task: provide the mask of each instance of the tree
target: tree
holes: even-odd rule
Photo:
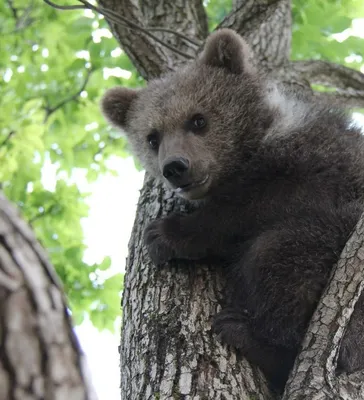
[[[264,379],[257,369],[247,364],[238,352],[220,345],[210,331],[210,317],[216,313],[223,284],[223,275],[219,269],[201,265],[185,265],[177,262],[165,269],[155,269],[141,245],[142,230],[150,219],[165,214],[176,208],[186,207],[147,178],[141,195],[137,217],[132,237],[123,300],[124,321],[121,348],[122,399],[153,398],[193,398],[230,399],[253,398],[270,399],[274,396],[264,383]],[[80,5],[63,7],[70,9],[85,7],[105,15],[113,33],[143,78],[149,79],[168,69],[172,69],[194,57],[210,30],[217,27],[231,27],[243,35],[252,46],[257,61],[271,73],[287,83],[306,88],[310,85],[322,89],[317,95],[324,97],[334,97],[361,108],[364,103],[364,76],[358,71],[326,61],[325,57],[340,62],[345,56],[353,56],[360,47],[357,38],[349,35],[343,48],[330,36],[350,27],[352,16],[364,16],[362,4],[358,1],[320,3],[295,1],[293,5],[293,24],[291,20],[291,5],[289,0],[271,1],[234,1],[232,7],[211,2],[205,8],[200,0],[187,0],[181,4],[177,2],[138,2],[101,0],[99,8],[82,0]],[[335,337],[328,336],[326,344],[330,352],[323,352],[318,367],[325,366],[325,357],[338,347],[338,339],[360,293],[362,284],[356,282],[354,292],[348,292],[349,311],[333,331]],[[297,367],[285,395],[291,398],[313,398],[304,391],[294,391],[298,378],[310,376],[310,371]],[[333,368],[323,367],[319,380],[321,398],[331,398],[337,388],[321,379],[323,375],[333,382]],[[361,260],[361,240],[354,237],[357,260]],[[360,393],[351,376],[351,386],[344,383],[340,387],[350,387],[350,398],[354,398],[353,387]],[[290,49],[296,56],[296,61],[289,61]],[[326,25],[321,31],[317,28],[324,19]],[[362,266],[359,261],[353,271],[359,272]],[[309,332],[317,339],[317,332],[310,328]],[[306,361],[304,351],[298,361]],[[334,277],[327,294],[336,282]],[[311,385],[303,380],[308,391]],[[218,10],[224,10],[224,15],[218,15]],[[94,48],[90,54],[101,52]],[[310,55],[314,60],[304,61]],[[325,306],[325,300],[317,308]],[[208,20],[206,13],[213,17]]]
[[[74,399],[97,400],[89,383],[83,356],[73,330],[62,290],[58,279],[29,226],[22,221],[12,205],[1,194],[0,201],[1,238],[0,243],[0,388],[0,399]]]

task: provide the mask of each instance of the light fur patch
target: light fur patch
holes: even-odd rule
[[[282,90],[277,84],[271,83],[267,89],[267,94],[266,99],[270,107],[274,113],[274,121],[264,137],[263,140],[270,140],[292,134],[297,127],[301,127],[311,120],[315,116],[311,115],[313,111],[309,104],[301,99],[297,98],[294,93]]]

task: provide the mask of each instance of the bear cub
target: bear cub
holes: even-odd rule
[[[264,77],[253,64],[248,46],[240,36],[231,30],[223,29],[210,35],[202,52],[193,63],[149,83],[146,88],[135,90],[117,87],[107,91],[102,102],[103,112],[109,122],[125,131],[133,151],[148,172],[185,199],[198,202],[197,210],[188,215],[172,215],[152,222],[145,231],[145,243],[155,265],[174,259],[197,260],[212,256],[227,264],[226,306],[214,319],[213,329],[224,342],[240,349],[247,359],[261,368],[273,385],[282,389],[298,352],[308,324],[333,267],[363,210],[364,180],[364,138],[343,111],[324,104],[313,96],[297,94]],[[349,372],[364,368],[364,301],[362,296],[357,305],[341,346],[338,363],[339,369]]]

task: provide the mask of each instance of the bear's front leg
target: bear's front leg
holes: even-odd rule
[[[150,257],[154,264],[159,265],[163,264],[169,260],[177,258],[177,254],[176,247],[178,247],[178,240],[174,232],[178,228],[178,224],[172,221],[176,219],[172,217],[169,217],[152,221],[147,227],[144,232],[144,243],[146,246]]]
[[[146,228],[144,234],[144,242],[147,248],[153,263],[160,265],[172,259],[185,259],[196,260],[204,258],[211,255],[211,248],[214,248],[215,236],[209,227],[204,225],[204,216],[198,211],[188,215],[179,215],[173,214],[165,218],[153,221]]]
[[[155,264],[161,264],[172,259],[200,260],[211,256],[215,259],[229,260],[235,254],[244,234],[246,219],[242,217],[242,208],[241,204],[230,204],[214,202],[208,202],[190,214],[186,215],[172,214],[165,218],[153,221],[147,226],[144,235],[144,242],[148,249],[150,256]]]

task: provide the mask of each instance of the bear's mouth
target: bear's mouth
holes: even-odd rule
[[[191,190],[201,186],[205,184],[208,180],[209,179],[209,175],[208,175],[201,180],[196,182],[192,182],[184,185],[182,185],[176,189],[175,190],[176,193],[187,192]]]

